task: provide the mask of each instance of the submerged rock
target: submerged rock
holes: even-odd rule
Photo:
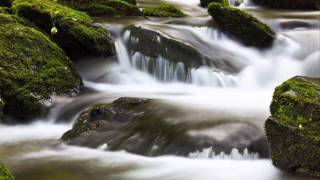
[[[19,23],[16,17],[8,14],[0,13],[0,96],[4,104],[3,111],[5,115],[16,118],[21,122],[26,120],[44,115],[47,111],[46,101],[50,99],[50,95],[57,94],[75,94],[81,84],[81,80],[73,67],[72,63],[65,53],[43,33],[33,28],[25,26]]]
[[[186,121],[183,116],[185,112],[178,113],[179,111],[176,107],[169,104],[162,104],[158,100],[133,98],[120,98],[109,104],[98,104],[89,110],[82,113],[71,130],[65,133],[62,138],[66,142],[73,145],[87,146],[93,148],[101,148],[114,151],[123,150],[133,153],[150,156],[164,155],[168,154],[175,155],[188,156],[190,152],[195,152],[212,146],[214,152],[218,153],[223,152],[229,153],[234,147],[242,151],[249,146],[249,150],[255,150],[263,156],[266,154],[267,144],[260,129],[250,124],[235,122],[216,122],[212,121],[205,124],[197,119]],[[226,129],[232,129],[232,131],[226,131]]]
[[[216,3],[211,3],[209,6],[208,11],[215,21],[226,33],[230,35],[234,38],[237,39],[245,45],[248,46],[253,46],[259,48],[267,48],[272,45],[275,38],[275,32],[271,31],[273,30],[265,24],[261,22],[257,19],[249,14],[240,10],[236,8],[224,6],[220,4]]]
[[[185,17],[186,15],[176,6],[172,4],[167,3],[165,2],[166,3],[161,3],[159,6],[155,7],[153,7],[145,8],[143,12],[145,16],[163,17]]]
[[[320,7],[320,1],[318,0],[252,0],[252,2],[258,5],[259,5],[272,8],[287,9],[293,9],[310,10],[319,9]]]
[[[74,10],[50,0],[14,0],[12,4],[12,9],[21,17],[27,19],[49,34],[51,34],[52,27],[57,29],[56,33],[52,34],[52,38],[56,41],[58,45],[66,51],[68,55],[74,58],[89,54],[98,55],[113,55],[115,52],[113,42],[108,31],[105,29],[98,27],[92,25],[92,19],[85,13]]]
[[[229,0],[200,0],[200,6],[205,7],[209,7],[207,6],[211,3],[218,3],[222,5],[227,6],[229,5]]]
[[[271,106],[272,117],[267,120],[265,129],[271,149],[271,154],[274,165],[284,170],[293,171],[304,174],[320,177],[320,95],[320,79],[318,78],[294,77],[276,88]]]
[[[84,11],[93,16],[107,16],[111,17],[116,16],[140,16],[143,14],[140,10],[136,5],[136,1],[134,0],[98,0],[76,1],[64,0],[60,0],[61,3],[69,5],[79,10]]]
[[[0,179],[3,180],[13,180],[15,179],[13,175],[11,173],[4,165],[0,164]]]

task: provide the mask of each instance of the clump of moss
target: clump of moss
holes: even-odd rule
[[[217,3],[225,6],[229,6],[229,1],[227,0],[200,0],[200,6],[205,7],[209,7],[207,6],[211,3]]]
[[[46,32],[50,34],[53,27],[57,28],[57,33],[52,37],[67,53],[67,54],[75,59],[80,56],[89,54],[98,55],[114,55],[114,49],[112,40],[108,31],[102,28],[93,26],[92,23],[92,19],[85,13],[74,10],[50,0],[15,0],[12,5],[13,10],[21,17],[27,19]]]
[[[3,180],[12,180],[16,179],[14,177],[8,169],[8,167],[7,169],[4,165],[0,164],[0,179]]]
[[[271,28],[254,17],[247,13],[242,11],[239,9],[231,7],[227,7],[217,3],[210,3],[208,10],[209,14],[212,16],[217,23],[225,32],[241,42],[247,46],[252,46],[260,48],[266,48],[271,46],[274,40],[275,36],[275,32],[272,31]]]
[[[299,9],[306,10],[304,9],[311,10],[320,9],[320,1],[318,0],[252,0],[255,4],[263,6],[272,8],[287,9]]]
[[[320,79],[300,77],[294,77],[276,88],[271,106],[271,111],[272,117],[267,120],[266,125],[266,133],[270,144],[273,163],[279,168],[304,174],[320,177],[320,134],[319,130],[320,126]]]
[[[4,108],[5,115],[14,117],[21,121],[27,120],[44,115],[47,111],[45,104],[46,101],[50,100],[50,96],[54,94],[71,94],[75,92],[81,84],[80,78],[73,68],[73,64],[63,51],[44,34],[33,28],[20,24],[14,16],[7,14],[0,13],[0,87],[0,95],[5,103]]]
[[[149,7],[144,9],[144,15],[146,16],[163,17],[185,17],[186,15],[176,6],[175,5],[164,2],[159,5],[160,6],[154,7]]]
[[[139,9],[136,5],[136,1],[134,0],[100,0],[74,1],[60,0],[61,3],[71,6],[79,10],[84,11],[93,16],[108,16],[112,17],[117,16],[138,16],[142,15],[141,11]]]

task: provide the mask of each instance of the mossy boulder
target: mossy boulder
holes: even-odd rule
[[[12,7],[16,14],[30,21],[47,33],[52,35],[52,37],[58,45],[64,49],[69,56],[75,59],[78,57],[85,55],[114,55],[114,45],[110,36],[109,32],[105,29],[92,25],[92,19],[85,13],[74,10],[50,0],[16,0],[12,3]],[[55,29],[53,34],[53,28]]]
[[[164,2],[159,5],[160,6],[154,7],[149,7],[144,9],[144,15],[146,16],[163,17],[185,17],[186,15],[176,6],[175,5]]]
[[[217,3],[211,3],[209,6],[208,11],[215,21],[221,28],[224,32],[228,34],[232,37],[238,40],[247,46],[251,46],[259,48],[266,48],[271,47],[275,38],[275,32],[269,27],[265,24],[261,22],[256,18],[247,13],[242,11],[239,9],[232,7],[227,7]]]
[[[255,4],[260,5],[265,7],[283,9],[296,9],[307,10],[311,10],[320,9],[320,0],[252,0]]]
[[[81,1],[77,0],[73,1],[65,0],[60,0],[61,3],[75,8],[79,10],[87,12],[89,15],[96,16],[106,16],[110,17],[119,16],[140,16],[143,14],[140,10],[136,5],[136,1],[134,0],[87,0]]]
[[[225,6],[229,6],[229,1],[227,0],[200,0],[200,6],[205,7],[209,7],[207,6],[211,3],[217,3]]]
[[[271,154],[274,165],[284,170],[297,172],[303,174],[320,177],[320,95],[320,79],[301,77],[294,77],[276,88],[271,106],[271,112],[272,116],[267,120],[265,129],[271,149]]]
[[[0,180],[12,180],[16,179],[14,177],[7,167],[6,167],[2,164],[0,164]]]
[[[8,14],[0,13],[0,96],[2,99],[3,110],[4,114],[18,119],[20,122],[45,115],[47,111],[46,103],[50,98],[51,95],[73,94],[77,92],[82,81],[74,69],[72,63],[63,50],[49,39],[46,35],[36,29],[22,25],[18,21],[16,17]]]

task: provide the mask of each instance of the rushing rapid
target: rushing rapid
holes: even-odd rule
[[[105,27],[114,26],[119,28],[112,29],[115,41],[117,56],[109,58],[90,58],[89,64],[86,58],[77,64],[77,69],[83,78],[87,92],[75,98],[54,97],[53,107],[47,119],[41,119],[30,125],[0,125],[0,159],[12,169],[18,180],[50,179],[73,180],[98,179],[133,180],[154,179],[178,180],[211,179],[276,180],[307,179],[304,177],[292,176],[275,169],[269,159],[261,159],[260,153],[234,149],[230,152],[215,153],[209,148],[189,153],[188,157],[165,156],[157,157],[148,157],[132,154],[124,151],[116,152],[108,151],[108,144],[104,144],[94,149],[66,145],[59,140],[64,132],[71,129],[73,122],[83,110],[98,102],[110,102],[116,98],[126,96],[158,99],[177,107],[184,115],[171,121],[187,122],[196,117],[199,121],[195,123],[208,123],[209,116],[222,121],[231,121],[250,123],[263,132],[264,121],[269,115],[269,107],[275,87],[287,79],[297,75],[320,76],[320,42],[313,39],[320,39],[319,23],[316,19],[320,16],[319,12],[298,12],[282,12],[271,17],[267,16],[270,11],[253,8],[248,0],[240,8],[258,15],[261,20],[269,24],[278,34],[272,48],[268,50],[260,50],[243,46],[223,33],[214,25],[210,24],[210,19],[203,8],[197,7],[198,0],[181,1],[177,0],[169,0],[180,5],[190,16],[182,19],[152,19],[148,20],[132,19],[117,22],[116,19],[96,20]],[[141,30],[153,37],[152,43],[139,34]],[[290,26],[295,20],[309,25],[306,27]],[[224,137],[230,129],[222,127],[217,133]],[[204,129],[196,133],[210,134],[215,133]]]

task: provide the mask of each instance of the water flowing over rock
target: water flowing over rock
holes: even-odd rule
[[[258,153],[263,157],[268,157],[268,150],[265,138],[261,130],[253,125],[237,122],[231,122],[225,123],[221,122],[211,123],[211,125],[205,125],[200,123],[196,126],[197,119],[194,119],[194,124],[185,122],[176,122],[169,120],[181,117],[175,113],[176,107],[165,104],[165,106],[160,106],[156,100],[149,99],[129,98],[120,98],[109,104],[101,104],[95,105],[92,109],[81,114],[74,126],[73,129],[67,132],[63,135],[62,139],[73,145],[87,146],[94,148],[113,150],[113,151],[122,150],[138,154],[150,156],[164,155],[168,154],[175,155],[187,156],[191,153],[205,148],[212,147],[213,151],[217,153],[223,152],[230,153],[233,148],[243,151],[245,148]],[[233,129],[227,133],[225,129]]]
[[[295,77],[287,81],[276,89],[271,106],[272,117],[269,118],[266,123],[266,132],[271,149],[271,154],[274,165],[284,170],[293,171],[303,174],[320,177],[320,126],[320,79],[318,78]]]

